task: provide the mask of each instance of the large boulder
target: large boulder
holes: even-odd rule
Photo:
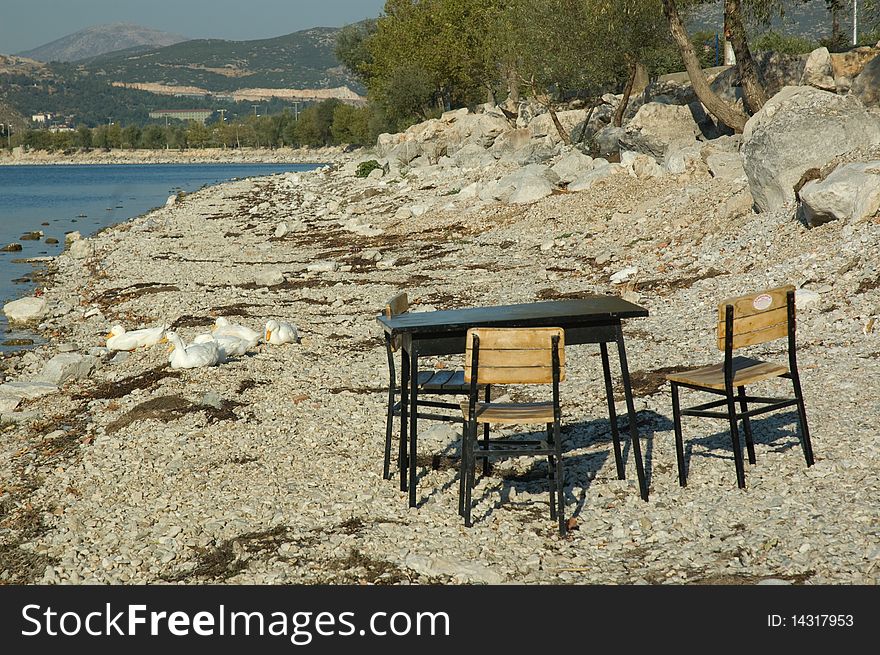
[[[492,166],[496,163],[494,156],[482,146],[475,143],[471,143],[464,146],[456,152],[452,159],[459,168],[466,169],[480,169]]]
[[[615,154],[619,152],[621,139],[625,136],[625,130],[621,127],[609,125],[598,130],[593,137],[594,142],[599,155],[603,157],[609,155]]]
[[[7,303],[3,307],[3,311],[7,318],[10,322],[25,323],[37,321],[43,317],[47,310],[47,304],[45,299],[41,297],[29,297]]]
[[[593,158],[584,154],[578,150],[572,150],[561,157],[551,169],[559,178],[560,182],[567,184],[571,182],[584,173],[592,169],[593,165]]]
[[[800,204],[800,215],[809,226],[816,226],[834,220],[860,220],[874,215],[880,208],[880,161],[842,164],[823,180],[814,180],[805,184],[799,192]]]
[[[851,96],[843,97],[808,86],[785,87],[769,100],[760,111],[749,119],[743,133],[742,159],[756,207],[762,212],[777,209],[794,200],[794,186],[808,169],[822,166],[838,155],[855,149],[880,143],[880,119],[868,112],[859,100]]]
[[[844,77],[852,79],[859,75],[862,71],[867,63],[874,59],[880,51],[876,47],[862,46],[840,53],[834,53],[830,54],[833,73],[834,78]]]
[[[880,106],[880,57],[876,57],[868,62],[855,79],[850,89],[850,94],[858,98],[864,106],[873,107]]]
[[[497,137],[510,128],[510,124],[503,116],[489,113],[482,114],[468,114],[460,116],[449,126],[446,132],[447,148],[449,155],[453,154],[466,144],[473,143],[488,149],[492,145]]]
[[[621,147],[631,151],[650,155],[661,162],[671,141],[689,137],[694,140],[700,132],[689,106],[673,105],[656,102],[649,102],[642,106],[626,127],[624,136],[620,140]]]
[[[834,91],[836,88],[830,53],[827,47],[821,47],[812,51],[807,58],[800,81],[800,85],[806,86],[807,85],[830,91]]]
[[[549,137],[555,143],[560,143],[562,139],[549,111],[536,117],[528,124],[528,128],[533,138],[538,138]],[[566,134],[570,137],[575,128],[579,124],[584,122],[587,116],[588,110],[569,110],[555,113]]]

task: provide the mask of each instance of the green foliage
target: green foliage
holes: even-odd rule
[[[377,20],[367,20],[360,23],[346,26],[342,28],[337,36],[335,53],[340,62],[353,74],[357,76],[364,83],[369,77],[369,71],[373,61],[368,45],[369,37],[377,30]]]
[[[368,177],[370,173],[374,170],[382,168],[378,161],[374,160],[368,160],[370,161],[365,161],[359,164],[356,170],[356,177],[360,178],[364,178]]]
[[[338,144],[347,144],[365,146],[375,142],[378,134],[373,132],[373,110],[367,106],[359,108],[343,104],[339,104],[335,109],[333,115],[333,121],[331,125],[331,133],[333,141]]]
[[[815,49],[817,45],[814,41],[801,37],[784,35],[774,31],[769,31],[754,40],[751,47],[755,51],[772,51],[783,54],[789,54],[793,55],[807,53]]]
[[[333,144],[332,128],[335,110],[341,103],[337,100],[328,100],[309,107],[300,114],[294,132],[298,143],[314,147],[321,147]]]

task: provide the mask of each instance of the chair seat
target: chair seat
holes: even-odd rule
[[[734,378],[733,379],[733,386],[738,387],[781,376],[790,372],[787,366],[745,357],[734,357],[732,361]],[[720,390],[725,390],[724,369],[723,363],[666,375],[667,381],[698,387]]]
[[[528,403],[491,403],[479,402],[475,404],[476,423],[554,423],[554,407],[552,402]],[[470,404],[466,401],[460,404],[466,421],[467,421]]]
[[[448,370],[425,370],[418,373],[418,386],[420,390],[429,391],[446,391],[462,393],[469,393],[470,385],[465,383],[463,370],[452,371]]]

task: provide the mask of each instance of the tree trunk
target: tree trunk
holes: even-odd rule
[[[547,108],[549,113],[559,135],[565,145],[571,145],[571,139],[561,123],[557,115],[555,110],[548,101]]]
[[[831,8],[830,8],[832,19],[832,42],[836,45],[838,41],[840,33],[839,10],[837,3],[836,2],[831,4]]]
[[[724,5],[725,24],[729,35],[725,35],[730,39],[736,58],[736,63],[744,93],[746,104],[751,114],[758,112],[767,101],[766,92],[758,79],[755,65],[748,45],[746,33],[742,20],[741,0],[725,0]]]
[[[621,128],[623,120],[630,98],[638,69],[636,63],[631,63],[629,67],[629,73],[627,81],[625,85],[622,98],[613,118],[613,125]]]
[[[669,24],[671,34],[678,47],[695,93],[707,110],[721,122],[738,133],[742,132],[748,119],[745,115],[727,104],[716,94],[711,90],[701,68],[700,64],[678,12],[674,0],[662,0],[664,14]]]

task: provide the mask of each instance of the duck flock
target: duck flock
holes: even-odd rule
[[[226,362],[230,357],[241,356],[255,348],[262,338],[267,344],[278,345],[298,342],[298,331],[296,326],[288,322],[273,319],[268,321],[263,334],[245,326],[233,323],[223,317],[218,317],[210,333],[199,335],[188,345],[166,325],[129,331],[120,325],[115,325],[107,335],[107,349],[119,351],[130,351],[142,347],[150,347],[160,343],[169,343],[169,364],[172,369],[185,369],[215,366]]]

